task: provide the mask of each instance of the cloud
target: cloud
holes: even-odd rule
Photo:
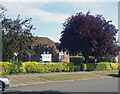
[[[119,2],[119,0],[17,0],[17,2]],[[2,2],[16,2],[16,0],[0,0]]]
[[[8,9],[7,13],[12,15],[16,15],[21,14],[23,16],[27,16],[29,19],[29,17],[33,18],[37,18],[37,19],[42,21],[43,22],[54,23],[58,22],[56,23],[63,23],[65,20],[69,15],[65,14],[51,12],[45,11],[39,8],[37,8],[33,5],[35,4],[29,3],[3,3],[6,8]],[[45,5],[43,4],[45,3],[40,3],[40,5],[39,6]]]

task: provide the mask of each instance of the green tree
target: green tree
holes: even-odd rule
[[[31,53],[31,49],[30,49],[32,42],[32,35],[31,30],[33,30],[34,29],[32,24],[31,23],[31,18],[27,19],[21,19],[19,14],[18,17],[15,19],[14,19],[7,17],[3,17],[2,22],[2,41],[3,45],[2,50],[3,51],[2,54],[3,58],[1,59],[4,61],[8,61],[13,58],[15,52],[16,53],[20,56],[18,57],[21,57],[22,58],[25,53],[27,54]]]

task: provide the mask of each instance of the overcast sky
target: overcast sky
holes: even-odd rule
[[[86,13],[89,9],[92,15],[101,14],[104,16],[107,21],[110,20],[112,20],[112,24],[114,24],[118,29],[118,2],[15,2],[2,2],[2,3],[7,9],[6,15],[12,18],[16,18],[18,15],[19,13],[21,16],[21,18],[32,18],[32,23],[36,29],[31,32],[36,36],[42,36],[47,37],[51,39],[56,42],[59,42],[60,36],[62,34],[60,34],[63,29],[63,24],[66,18],[70,17],[71,15],[75,15],[76,13],[81,12]]]

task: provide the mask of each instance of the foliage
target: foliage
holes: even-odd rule
[[[71,63],[58,63],[60,62],[54,63],[45,63],[31,62],[33,63],[29,62],[25,62],[25,66],[26,64],[25,68],[28,74],[29,73],[39,73],[50,72],[54,72],[67,71],[74,71],[74,65]]]
[[[32,37],[31,29],[32,30],[34,29],[32,24],[31,23],[31,18],[25,19],[21,19],[19,14],[18,17],[15,19],[13,19],[5,16],[5,15],[4,16],[3,15],[1,20],[2,26],[2,44],[3,42],[2,51],[3,61],[11,61],[9,60],[13,59],[14,53],[18,53],[16,54],[20,55],[21,58],[23,58],[25,53],[30,54],[28,53],[32,53],[30,49],[30,48],[32,41],[31,39]]]
[[[118,68],[120,71],[120,63],[118,63]]]
[[[118,68],[118,63],[110,63],[110,66],[112,70],[117,70]]]
[[[81,66],[74,66],[74,71],[81,71]]]
[[[120,67],[118,67],[118,63],[112,63],[104,62],[100,62],[98,63],[94,64],[96,63],[87,63],[85,64],[84,62],[83,67],[83,71],[93,71],[106,70],[116,70]]]
[[[20,61],[16,61],[12,63],[11,66],[11,70],[10,74],[13,74],[22,73],[22,68],[23,70],[22,66],[22,62]]]
[[[82,53],[85,58],[85,62],[87,62],[90,55],[91,56],[97,56],[95,57],[101,56],[105,56],[107,54],[113,55],[117,55],[118,54],[118,50],[114,42],[116,41],[116,39],[115,37],[118,30],[116,29],[114,25],[110,23],[112,21],[106,21],[104,17],[101,15],[100,14],[96,16],[90,15],[90,12],[88,12],[85,14],[84,14],[81,12],[74,15],[73,15],[66,20],[63,25],[63,31],[61,32],[60,45],[60,50],[65,50],[71,53],[76,54],[81,52],[82,50]]]
[[[70,56],[70,62],[74,63],[75,66],[82,64],[80,63],[85,63],[85,59],[84,56]],[[103,57],[97,57],[98,62],[111,62],[116,63],[116,62],[115,58],[110,55],[109,56]],[[95,63],[95,57],[91,56],[89,56],[89,63]]]
[[[91,56],[89,56],[89,63],[95,63],[95,57]]]
[[[103,57],[105,56],[102,57],[98,57],[98,62],[111,62],[116,63],[115,57],[114,57],[110,55],[106,55],[108,56]]]
[[[11,70],[12,63],[6,62],[0,62],[0,66],[1,64],[2,66],[1,65],[2,71],[0,71],[1,72],[3,73],[0,73],[2,75],[6,74],[10,74]]]
[[[79,65],[85,61],[85,58],[82,56],[70,56],[70,62],[74,63],[74,65]]]
[[[74,71],[74,64],[72,63],[58,63],[60,62],[56,63],[46,63],[32,62],[23,62],[25,63],[19,62],[15,62],[11,63],[7,62],[0,62],[1,65],[2,63],[2,75],[10,74],[14,74],[27,73],[41,73],[56,72],[65,72]]]

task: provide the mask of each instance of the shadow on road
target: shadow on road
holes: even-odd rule
[[[47,91],[22,91],[24,92],[20,91],[9,92],[5,92],[1,94],[118,94],[118,92],[62,92],[50,90],[45,90]]]
[[[117,74],[110,74],[107,76],[111,76],[115,78],[119,78],[119,75]]]
[[[1,93],[4,94],[64,94],[62,92],[50,90],[45,90],[47,91],[8,91]]]

